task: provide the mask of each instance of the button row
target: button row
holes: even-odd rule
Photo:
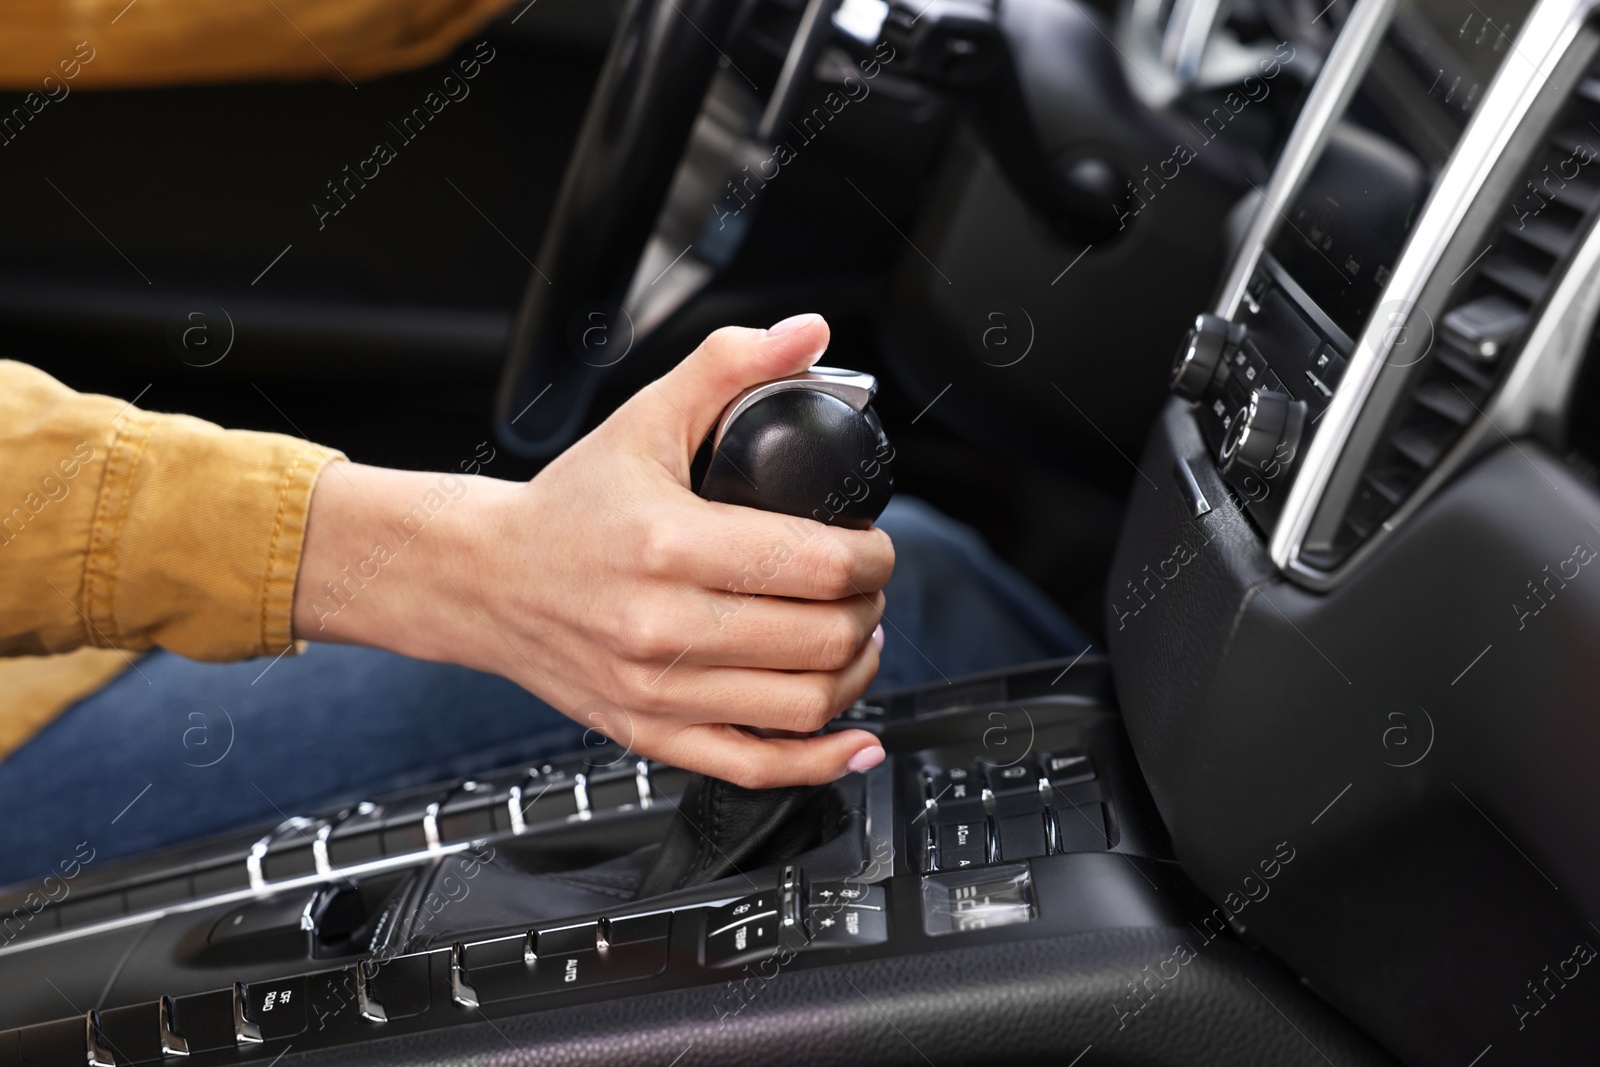
[[[1080,748],[1038,755],[1035,760],[998,765],[924,767],[922,774],[926,815],[923,851],[926,870],[954,870],[1068,852],[1105,850],[1108,846],[1104,805],[1097,800],[1098,786],[1091,785],[1097,778],[1091,757]]]
[[[984,815],[976,820],[937,823],[927,837],[928,870],[962,870],[991,863],[1010,862],[1070,852],[1107,850],[1104,807],[1100,802],[1048,804],[1042,811],[1009,815]]]
[[[1034,760],[1022,760],[1008,764],[980,763],[974,766],[925,767],[922,772],[925,807],[943,818],[975,818],[986,810],[1011,809],[1016,806],[1001,802],[1011,797],[1046,796],[1059,787],[1095,780],[1096,773],[1089,755],[1081,749],[1041,754]]]
[[[792,952],[857,947],[887,940],[886,896],[882,887],[843,882],[809,885],[797,867],[785,867],[775,891],[753,894],[707,912],[702,956],[707,967],[732,967],[764,960],[784,950]]]
[[[430,1006],[429,958],[425,953],[316,974],[262,982],[238,983],[228,989],[103,1010],[90,1010],[80,1017],[0,1033],[0,1063],[70,1063],[100,1065],[161,1062],[165,1059],[288,1041],[310,1030],[318,1033],[343,1025],[355,1026],[424,1014]]]
[[[371,862],[429,855],[445,848],[503,833],[521,834],[541,826],[589,819],[598,815],[648,809],[666,799],[680,797],[689,780],[689,773],[608,747],[577,761],[491,775],[438,790],[403,795],[378,803],[367,801],[330,815],[288,818],[253,844],[245,858],[211,864],[100,892],[72,892],[71,899],[35,909],[12,936],[34,937],[103,922],[169,905],[250,889],[260,892],[299,878],[329,878]]]
[[[469,1008],[527,996],[552,993],[654,975],[665,969],[671,913],[664,913],[599,921],[545,930],[531,930],[523,935],[454,946],[451,955],[451,994],[456,1003]]]

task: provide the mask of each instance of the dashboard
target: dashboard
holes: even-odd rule
[[[1470,426],[1486,413],[1579,243],[1595,201],[1585,168],[1596,152],[1595,105],[1585,87],[1593,44],[1570,17],[1517,0],[1487,5],[1405,1],[1358,7],[1329,57],[1328,69],[1266,190],[1214,313],[1198,320],[1174,367],[1173,389],[1196,404],[1198,422],[1226,480],[1269,543],[1276,566],[1307,587],[1327,589],[1369,552],[1471,453]]]
[[[1274,841],[1298,847],[1296,878],[1242,920],[1256,938],[1405,1063],[1588,1063],[1600,992],[1568,984],[1557,1004],[1531,976],[1592,938],[1600,885],[1594,840],[1600,792],[1588,767],[1600,605],[1576,580],[1600,517],[1592,464],[1572,451],[1600,300],[1600,187],[1592,167],[1600,141],[1597,35],[1591,4],[1365,0],[1351,7],[1270,181],[1259,190],[1225,280],[1177,352],[1170,400],[1147,444],[1112,573],[1106,620],[1118,693],[1138,758],[1185,870],[1219,900]]]

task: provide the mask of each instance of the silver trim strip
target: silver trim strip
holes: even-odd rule
[[[463,945],[459,942],[452,945],[450,952],[450,976],[452,1000],[460,1006],[471,1009],[480,1007],[480,998],[466,976],[463,960]]]
[[[514,835],[521,835],[527,830],[522,805],[523,792],[520,783],[509,787],[507,798],[510,828]]]
[[[240,1045],[261,1044],[264,1040],[258,1024],[248,1019],[245,1013],[246,996],[244,983],[236,981],[233,988],[232,1013],[236,1043]]]
[[[587,820],[593,817],[587,787],[587,775],[582,772],[578,772],[573,775],[573,797],[577,809],[576,816],[579,820]]]
[[[172,1020],[173,1010],[173,997],[164,994],[159,1001],[159,1038],[162,1056],[186,1056],[190,1054],[187,1039],[175,1031]]]
[[[358,1011],[362,1018],[371,1022],[388,1022],[386,1009],[371,996],[367,971],[369,961],[364,960],[355,965],[356,978],[355,982]]]
[[[84,1013],[85,1033],[85,1046],[87,1067],[116,1067],[116,1058],[101,1041],[99,1012],[95,1009],[89,1009]]]
[[[441,846],[441,840],[438,824],[438,818],[442,804],[441,800],[432,801],[425,809],[421,823],[428,854],[437,855]]]
[[[641,810],[645,810],[651,808],[653,804],[652,788],[648,763],[646,759],[641,759],[636,762],[635,775],[636,789]]]
[[[713,448],[719,446],[725,432],[737,417],[750,407],[773,394],[794,390],[810,390],[828,394],[846,403],[858,412],[864,410],[876,394],[878,383],[873,375],[837,368],[814,366],[809,371],[757,385],[741,393],[731,402],[718,419]]]

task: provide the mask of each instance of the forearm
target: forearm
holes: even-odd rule
[[[294,603],[295,637],[370,645],[420,658],[456,663],[508,677],[572,718],[641,754],[750,786],[825,781],[880,761],[884,752],[870,734],[849,730],[810,737],[869,687],[882,645],[874,639],[894,554],[882,531],[830,528],[818,522],[706,501],[689,490],[689,461],[723,407],[744,388],[812,366],[828,340],[824,322],[808,315],[769,331],[729,329],[720,332],[525,483],[334,464],[325,469],[314,491]],[[760,567],[759,596],[746,585],[755,567]]]

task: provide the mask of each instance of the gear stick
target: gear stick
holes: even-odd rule
[[[878,385],[872,375],[816,366],[807,372],[756,386],[739,395],[718,418],[709,465],[698,492],[707,499],[809,518],[828,524],[864,530],[880,515],[893,491],[892,450],[870,402]],[[803,786],[751,791],[721,780],[697,775],[686,788],[677,814],[638,892],[640,899],[708,882],[739,872],[789,860],[814,844],[822,820],[809,817],[823,799],[824,787]]]

